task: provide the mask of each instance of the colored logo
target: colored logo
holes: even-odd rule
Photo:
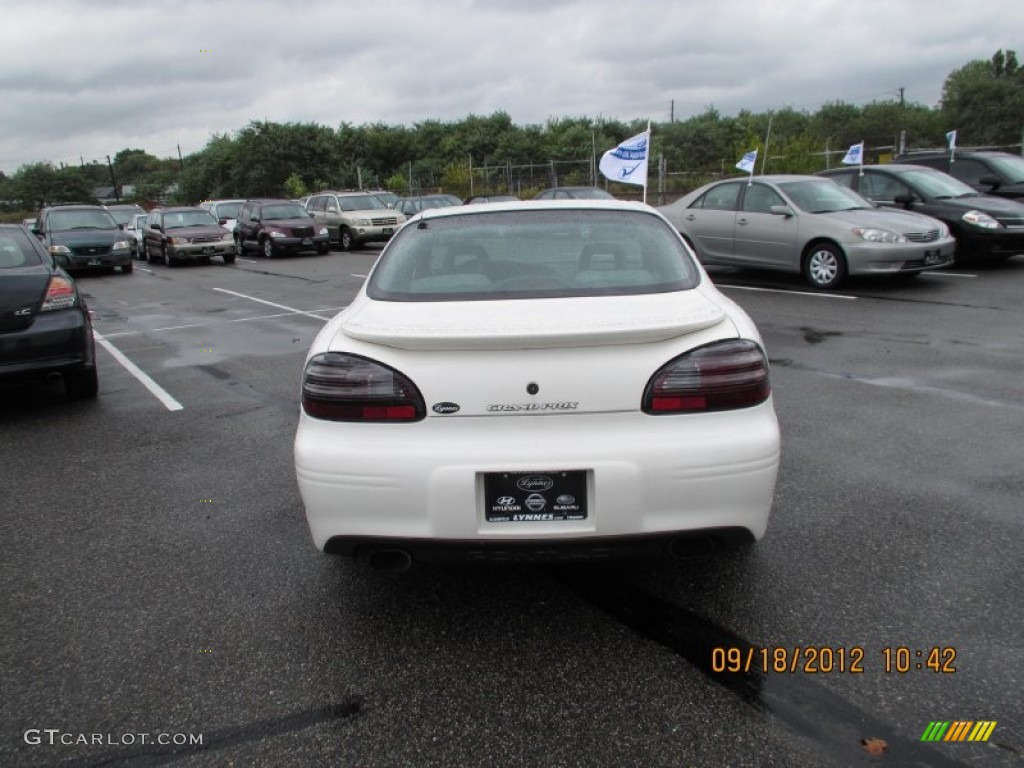
[[[936,742],[940,741],[953,742],[969,741],[974,742],[984,742],[988,740],[997,725],[997,721],[931,721],[919,740],[926,742]]]

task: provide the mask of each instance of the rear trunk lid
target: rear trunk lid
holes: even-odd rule
[[[643,295],[465,302],[385,302],[365,300],[352,307],[341,325],[341,333],[350,338],[378,345],[408,350],[494,350],[563,348],[652,343],[687,335],[718,324],[725,316],[722,307],[698,290]]]

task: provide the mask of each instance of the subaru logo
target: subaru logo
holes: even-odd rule
[[[554,482],[550,477],[543,475],[528,475],[520,478],[517,482],[517,487],[524,491],[546,491],[553,487]]]
[[[458,412],[460,410],[460,406],[453,402],[441,402],[433,405],[432,410],[439,414],[449,414]]]
[[[556,503],[560,505],[570,505],[575,504],[576,500],[575,497],[569,494],[562,494],[557,497]]]

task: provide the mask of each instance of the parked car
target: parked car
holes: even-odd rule
[[[123,226],[125,231],[131,238],[132,252],[133,258],[141,259],[145,258],[145,252],[143,242],[145,225],[148,217],[148,213],[142,213],[140,214],[135,214],[129,222]]]
[[[926,166],[950,174],[979,192],[1013,199],[1024,200],[1024,157],[1009,152],[981,150],[958,150],[951,156],[948,151],[913,151],[895,157],[895,163]]]
[[[243,255],[247,249],[256,249],[269,259],[284,253],[295,253],[312,250],[325,255],[329,250],[329,235],[326,227],[317,223],[309,212],[295,201],[284,199],[257,199],[246,201],[242,206],[234,233],[237,255]]]
[[[239,211],[246,200],[238,199],[226,199],[224,200],[208,200],[200,203],[199,207],[210,212],[213,217],[218,220],[219,224],[224,227],[230,232],[234,231]]]
[[[770,269],[801,274],[812,287],[825,290],[839,288],[850,275],[897,275],[905,277],[952,264],[955,242],[944,223],[922,215],[879,209],[852,191],[821,177],[802,175],[775,175],[723,180],[703,186],[671,204],[659,208],[688,241],[702,263]]]
[[[140,214],[147,214],[146,210],[142,206],[135,204],[112,204],[104,206],[111,214],[116,222],[120,225],[127,226],[134,216]]]
[[[95,398],[98,392],[98,379],[91,319],[72,277],[54,262],[41,243],[21,225],[0,225],[0,387],[16,387],[60,376],[69,399]]]
[[[131,273],[133,268],[130,238],[105,207],[97,205],[70,204],[44,207],[40,212],[32,231],[59,265],[70,271],[106,270],[119,267],[122,273]]]
[[[928,215],[946,223],[956,240],[956,260],[959,264],[974,261],[1000,261],[1024,252],[1024,203],[979,193],[975,189],[953,177],[935,169],[914,165],[888,164],[865,166],[861,175],[858,168],[821,171],[822,175],[856,191],[872,202],[890,209],[906,210]]]
[[[563,187],[555,187],[544,190],[536,195],[534,199],[539,200],[550,200],[573,199],[581,200],[586,199],[615,199],[613,195],[601,188],[597,187],[575,186],[565,186]]]
[[[467,204],[482,204],[500,202],[504,202],[519,201],[518,197],[514,195],[507,195],[500,194],[496,195],[487,195],[475,196],[469,200]]]
[[[147,260],[151,262],[160,261],[169,267],[184,261],[198,261],[209,264],[212,257],[220,256],[225,264],[234,264],[236,257],[233,235],[217,222],[211,213],[198,207],[173,207],[153,210],[149,213],[144,230],[144,249]]]
[[[400,198],[396,204],[395,209],[402,213],[407,219],[425,210],[436,208],[451,207],[448,202],[440,198],[433,196],[411,196],[413,197]]]
[[[318,225],[326,226],[331,240],[338,243],[341,250],[350,251],[370,242],[386,242],[407,219],[401,212],[388,208],[386,204],[374,194],[362,192],[339,192],[327,190],[311,196],[306,205],[307,211],[312,214]]]
[[[778,467],[780,436],[770,392],[768,360],[752,319],[713,286],[671,225],[652,208],[614,201],[566,201],[443,207],[420,213],[420,226],[406,225],[386,246],[356,299],[321,330],[309,351],[302,376],[300,417],[294,447],[297,480],[314,544],[323,551],[367,557],[372,567],[397,571],[433,557],[558,558],[665,553],[695,540],[754,541],[766,532]]]

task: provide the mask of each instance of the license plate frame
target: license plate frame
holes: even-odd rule
[[[312,245],[312,238],[304,238],[302,241],[302,245],[309,246],[307,245]]]
[[[587,484],[588,470],[580,469],[548,470],[483,473],[484,499],[484,516],[488,523],[570,522],[588,519],[588,489]]]

